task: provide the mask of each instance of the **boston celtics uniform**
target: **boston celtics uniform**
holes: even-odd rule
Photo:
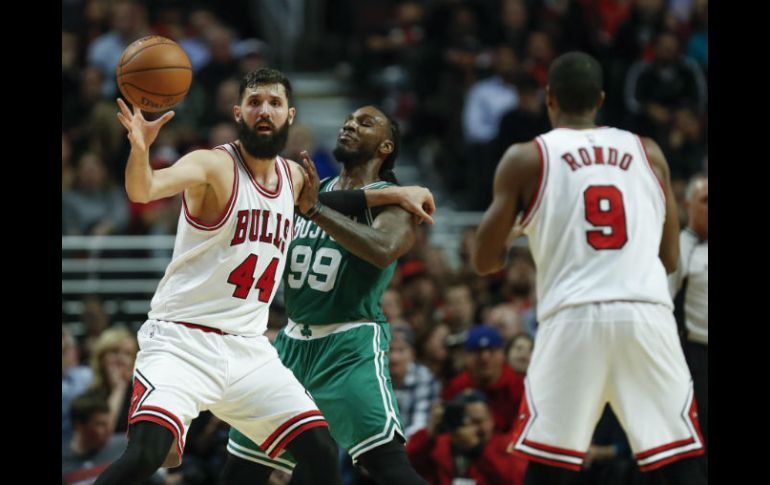
[[[275,344],[281,359],[310,393],[329,423],[330,432],[339,445],[348,450],[354,461],[362,454],[393,439],[396,434],[404,436],[388,369],[387,354],[391,335],[379,302],[395,270],[395,262],[385,269],[380,269],[347,251],[313,222],[296,216],[294,238],[289,249],[288,260],[283,280],[286,307],[289,319],[288,324],[278,335]],[[228,451],[238,457],[288,471],[293,467],[293,460],[288,452],[273,461],[255,444],[236,430],[231,428]],[[357,222],[371,226],[374,217],[370,209],[353,217]],[[334,191],[338,176],[321,182],[320,192]],[[380,181],[363,187],[367,189],[382,188],[393,184]]]

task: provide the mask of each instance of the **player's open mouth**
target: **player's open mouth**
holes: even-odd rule
[[[356,140],[355,138],[348,133],[347,132],[343,132],[338,136],[339,141],[344,142],[355,142]]]
[[[271,125],[267,123],[261,123],[256,126],[256,132],[258,133],[262,133],[267,134],[272,132],[273,130],[272,125]]]

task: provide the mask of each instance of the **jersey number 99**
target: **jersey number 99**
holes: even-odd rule
[[[289,286],[294,289],[299,289],[304,283],[307,278],[308,287],[323,292],[328,292],[333,289],[343,255],[336,249],[327,247],[319,247],[314,255],[310,246],[298,245],[292,248],[290,262],[288,281]]]

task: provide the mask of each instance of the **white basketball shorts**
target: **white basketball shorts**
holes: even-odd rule
[[[291,372],[280,361],[276,351],[265,336],[248,337],[226,334],[206,327],[153,320],[147,320],[138,332],[139,351],[135,364],[133,393],[129,416],[129,425],[141,421],[151,421],[169,429],[175,438],[175,453],[170,453],[163,466],[178,466],[181,462],[186,434],[191,421],[202,411],[207,410],[237,429],[256,443],[272,458],[278,455],[293,438],[305,430],[328,425],[310,396]]]
[[[525,383],[526,398],[522,402],[512,437],[512,449],[534,461],[579,471],[597,423],[607,402],[627,434],[630,446],[642,471],[651,470],[685,457],[703,454],[703,442],[699,428],[691,378],[677,333],[677,327],[672,312],[663,305],[638,302],[605,302],[567,307],[540,323]]]

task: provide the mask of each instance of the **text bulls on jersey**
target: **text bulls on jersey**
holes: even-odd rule
[[[561,155],[561,159],[565,161],[571,169],[573,171],[586,166],[595,165],[602,165],[615,166],[627,172],[633,160],[633,156],[629,153],[623,153],[621,157],[617,148],[606,148],[598,146],[594,146],[589,148],[582,147],[577,150],[577,153],[568,152]]]
[[[286,241],[289,236],[291,228],[291,221],[280,213],[273,215],[271,211],[265,210],[252,209],[238,211],[237,216],[237,222],[233,238],[231,241],[230,246],[240,245],[246,241],[271,243],[283,253],[285,250]]]

